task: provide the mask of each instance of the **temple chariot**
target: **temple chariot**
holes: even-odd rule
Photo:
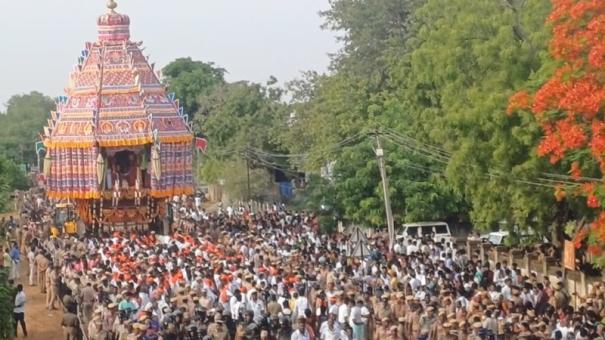
[[[43,140],[47,150],[44,167],[47,195],[53,202],[73,202],[77,214],[90,230],[113,230],[117,228],[144,228],[166,216],[168,199],[174,196],[187,195],[193,193],[192,159],[193,151],[191,126],[179,103],[161,82],[159,74],[143,53],[142,42],[130,41],[130,18],[115,11],[117,4],[109,0],[107,13],[97,18],[98,37],[96,42],[87,42],[70,76],[65,96],[58,97],[56,111],[52,112],[44,131]]]

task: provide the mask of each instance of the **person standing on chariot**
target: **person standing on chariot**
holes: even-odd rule
[[[113,192],[112,205],[113,207],[117,207],[120,199],[121,197],[121,193],[120,178],[119,174],[115,171],[115,166],[112,170],[114,173],[114,183]]]
[[[141,189],[141,179],[140,172],[141,171],[137,170],[137,175],[135,181],[135,190],[134,194],[135,200],[135,205],[140,207],[142,194]]]

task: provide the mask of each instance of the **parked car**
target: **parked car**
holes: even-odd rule
[[[409,223],[403,224],[401,228],[401,232],[396,237],[398,240],[407,237],[425,237],[433,235],[433,240],[436,242],[440,242],[443,240],[446,242],[451,242],[452,238],[449,226],[446,222],[416,222],[414,223]]]
[[[504,245],[505,239],[511,234],[507,231],[499,231],[495,232],[491,232],[487,234],[481,235],[480,238],[483,242],[487,242],[493,245],[499,246],[500,245]]]
[[[490,243],[490,244],[498,246],[503,245],[510,245],[510,241],[506,241],[512,238],[509,231],[500,230],[500,231],[491,232],[480,236],[481,241]],[[516,242],[532,242],[530,241],[546,243],[550,241],[545,237],[541,237],[535,233],[532,229],[528,229],[521,233],[518,233],[516,237]]]

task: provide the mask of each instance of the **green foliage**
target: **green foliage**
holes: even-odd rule
[[[28,188],[29,181],[25,173],[16,164],[35,164],[37,159],[35,151],[35,142],[39,140],[39,135],[46,121],[55,105],[51,99],[37,92],[32,92],[26,95],[16,95],[10,98],[7,103],[6,112],[0,113],[0,212],[4,212],[9,206],[11,193],[16,189],[23,190]]]
[[[319,228],[322,233],[327,233],[329,234],[335,232],[337,228],[337,225],[338,221],[335,215],[330,215],[323,213],[319,213],[318,218]]]
[[[378,88],[382,85],[388,75],[389,56],[402,52],[401,48],[412,33],[412,19],[415,9],[426,0],[368,0],[364,1],[334,0],[331,3],[331,8],[321,13],[325,20],[324,28],[344,33],[341,39],[345,47],[335,57],[333,67],[339,72],[346,72],[348,77],[358,77],[358,80],[371,84],[371,87]]]
[[[247,198],[247,172],[239,166],[245,163],[244,159],[252,169],[251,174],[251,195],[257,198],[270,191],[270,171],[286,165],[263,154],[256,154],[254,150],[262,150],[263,153],[277,150],[276,135],[282,126],[284,105],[278,101],[282,93],[273,86],[275,82],[271,81],[267,86],[245,82],[227,83],[217,87],[210,94],[198,97],[198,103],[201,112],[206,114],[198,114],[195,118],[199,131],[207,137],[210,145],[207,153],[202,161],[201,179],[208,183],[216,183],[220,178],[225,179],[225,173],[231,171],[232,178],[226,180],[226,189],[229,197],[242,199]],[[236,174],[243,177],[237,179]]]
[[[334,206],[342,216],[353,221],[376,226],[385,224],[385,216],[381,181],[377,161],[372,149],[373,139],[367,136],[354,141],[350,147],[337,146],[339,142],[351,136],[372,131],[378,125],[412,125],[398,93],[392,86],[393,78],[400,71],[393,64],[409,52],[408,39],[414,35],[413,12],[423,1],[392,0],[356,2],[341,0],[331,2],[331,9],[323,13],[327,21],[326,27],[345,32],[343,39],[344,47],[333,62],[333,75],[303,74],[303,78],[288,84],[293,100],[291,106],[296,115],[296,122],[282,137],[281,142],[293,153],[309,153],[297,163],[308,171],[315,171],[330,162],[334,162],[333,180],[330,185],[322,184],[326,189],[325,197],[333,197]],[[393,210],[397,222],[430,219],[446,219],[464,212],[465,205],[461,195],[453,191],[439,173],[443,171],[432,160],[423,158],[412,152],[405,152],[398,144],[385,145],[387,170],[390,181],[390,192]]]
[[[329,10],[323,13],[327,27],[342,32],[344,47],[334,60],[330,76],[307,72],[301,79],[291,83],[289,89],[293,94],[292,110],[296,112],[296,124],[280,139],[292,153],[309,153],[299,164],[314,172],[329,161],[335,161],[333,192],[346,218],[374,225],[384,224],[384,213],[378,168],[368,140],[364,139],[344,150],[333,146],[348,136],[385,126],[406,139],[385,146],[393,209],[397,220],[444,219],[471,220],[475,226],[484,229],[494,228],[504,219],[515,225],[545,233],[551,223],[561,223],[575,208],[575,202],[557,203],[552,194],[555,180],[535,182],[546,172],[565,173],[537,157],[534,146],[542,134],[532,116],[507,117],[506,110],[509,96],[520,88],[531,88],[542,82],[552,61],[547,56],[548,27],[543,24],[550,10],[549,1],[537,0],[516,1],[468,0],[393,0],[356,2],[344,0],[333,0]]]
[[[195,118],[202,133],[207,136],[213,149],[242,151],[247,147],[253,147],[265,150],[273,149],[275,134],[282,120],[281,113],[281,104],[278,102],[279,98],[271,98],[268,89],[259,84],[241,82],[223,84],[207,95],[198,97],[198,104],[204,115],[198,114]]]
[[[539,51],[545,51],[548,34],[543,24],[549,11],[549,3],[541,0],[519,1],[461,0],[451,1],[429,0],[416,12],[418,32],[405,74],[400,74],[398,82],[407,88],[402,100],[410,104],[410,111],[417,131],[416,136],[436,145],[442,145],[452,154],[446,172],[448,181],[469,200],[472,208],[470,216],[476,227],[487,229],[496,225],[498,220],[505,219],[522,226],[546,226],[554,220],[557,207],[551,188],[523,184],[551,170],[550,165],[537,157],[534,146],[540,137],[538,126],[531,117],[507,118],[506,111],[509,96],[519,87],[528,86],[543,62]]]
[[[266,169],[250,169],[250,197],[248,197],[247,184],[247,172],[246,163],[240,159],[234,159],[223,163],[222,173],[221,174],[225,184],[224,188],[228,194],[231,201],[243,201],[248,200],[248,198],[259,201],[263,201],[265,197],[265,194],[271,190],[272,186],[271,176]]]
[[[215,87],[225,83],[224,76],[225,70],[216,66],[212,63],[206,63],[199,61],[194,61],[190,58],[180,58],[168,64],[161,73],[166,77],[166,81],[169,85],[169,89],[175,93],[186,113],[192,116],[197,112],[199,108],[197,98],[201,96],[209,94]]]
[[[284,125],[284,105],[281,101],[282,90],[276,85],[277,80],[273,77],[264,85],[242,81],[229,83],[224,80],[226,70],[216,67],[211,63],[193,61],[189,58],[180,58],[169,64],[163,71],[169,87],[182,102],[187,112],[193,116],[196,132],[205,136],[209,142],[207,153],[202,156],[198,173],[200,179],[205,182],[215,184],[224,179],[228,196],[235,200],[247,198],[247,183],[246,158],[251,166],[251,195],[256,197],[270,190],[270,173],[266,170],[280,166],[276,161],[263,157],[257,161],[248,150],[278,151],[277,134]]]
[[[37,160],[35,152],[35,142],[40,140],[39,136],[50,115],[50,111],[54,109],[55,105],[52,99],[37,92],[32,92],[29,94],[12,96],[7,103],[6,111],[0,114],[0,154],[17,163],[28,164],[35,164]]]
[[[23,171],[16,164],[9,160],[1,156],[0,157],[0,180],[5,186],[11,190],[26,190],[29,186],[29,181],[27,177]]]
[[[396,145],[386,145],[385,149],[387,170],[392,210],[397,223],[426,220],[439,220],[453,218],[466,207],[461,197],[448,187],[434,165],[415,154],[401,154]],[[344,150],[334,168],[336,199],[342,206],[344,216],[356,222],[365,223],[376,226],[386,224],[381,180],[377,161],[374,155],[371,142],[367,141],[358,145]]]
[[[316,212],[321,212],[330,215],[338,214],[340,207],[336,199],[333,183],[330,181],[317,175],[311,175],[309,178],[309,184],[303,189],[297,191],[295,197],[290,204],[293,209],[298,210],[306,210]]]
[[[25,173],[11,161],[0,155],[0,212],[5,212],[9,207],[11,193],[17,189],[22,190],[27,188],[29,184]]]
[[[0,269],[0,339],[12,339],[14,334],[13,325],[13,312],[14,298],[16,293],[14,288],[8,284],[8,271],[5,269]]]
[[[569,221],[565,224],[564,229],[565,234],[569,236],[569,237],[573,237],[576,232],[578,226],[576,221]]]

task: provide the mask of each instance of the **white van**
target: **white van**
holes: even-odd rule
[[[415,237],[413,238],[424,237],[434,235],[433,240],[436,242],[440,242],[443,240],[446,242],[452,242],[452,237],[450,231],[449,225],[445,222],[416,222],[414,223],[407,223],[402,225],[401,232],[397,236],[397,240],[407,237]]]

